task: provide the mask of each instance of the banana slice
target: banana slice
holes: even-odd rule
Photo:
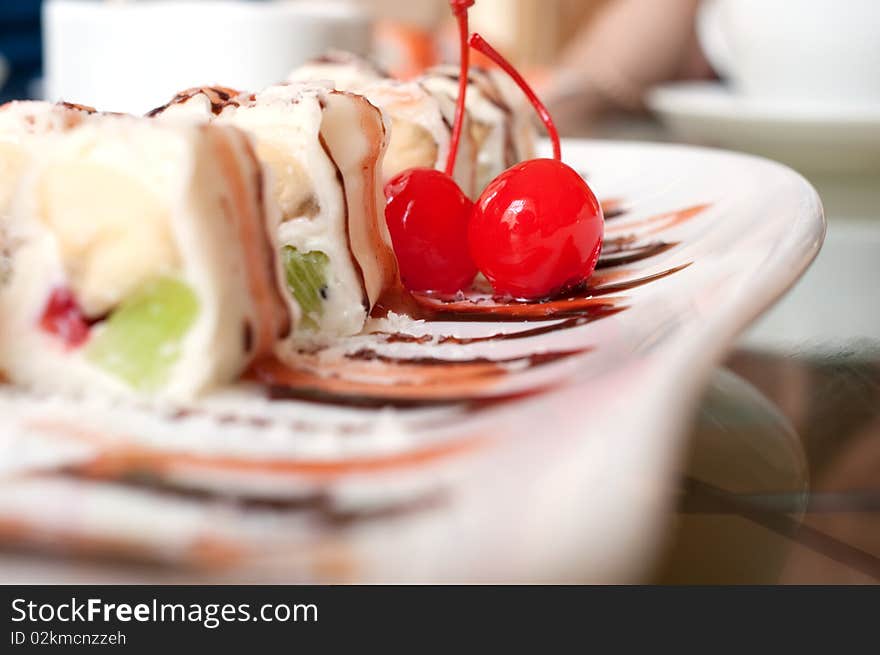
[[[0,259],[8,268],[6,284],[0,285],[0,366],[12,383],[46,392],[103,393],[184,402],[236,379],[252,360],[272,353],[277,341],[289,335],[290,320],[274,238],[275,220],[267,211],[260,166],[248,136],[233,127],[185,122],[170,124],[132,117],[103,115],[43,139],[31,149],[25,129],[4,133],[0,119],[0,143],[23,143],[26,156],[1,223]]]
[[[69,284],[85,314],[90,317],[102,316],[149,280],[180,267],[180,257],[171,234],[169,206],[140,181],[107,165],[78,160],[54,165],[44,173],[40,182],[41,218],[55,234],[64,264],[69,276]]]

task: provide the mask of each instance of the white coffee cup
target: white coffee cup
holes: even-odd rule
[[[217,84],[244,90],[257,90],[284,79],[294,67],[333,48],[342,48],[364,55],[369,54],[372,40],[371,20],[364,10],[349,2],[248,2],[232,0],[134,0],[113,2],[96,0],[50,0],[44,4],[45,96],[51,100],[61,99],[94,106],[104,110],[141,113],[167,101],[176,92],[196,85]]]
[[[698,19],[698,31],[705,51],[716,70],[731,79],[737,89],[747,95],[769,99],[841,105],[880,101],[880,0],[704,0]]]

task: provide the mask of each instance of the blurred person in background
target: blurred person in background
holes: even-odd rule
[[[542,87],[542,91],[561,129],[568,133],[591,133],[604,116],[618,113],[644,111],[644,94],[657,84],[676,80],[712,78],[713,73],[698,44],[695,25],[700,0],[479,0],[471,10],[472,28],[483,35]],[[457,55],[456,31],[448,13],[448,0],[363,0],[387,21],[413,25],[415,16],[421,17],[419,27],[439,41],[437,59],[454,60]],[[377,34],[379,52],[388,44],[387,32]],[[482,65],[486,63],[478,56],[474,60]]]
[[[667,81],[690,79],[708,79],[714,75],[699,46],[695,25],[700,0],[612,0],[606,2],[592,19],[583,25],[563,50],[544,85],[545,98],[563,130],[587,132],[609,111],[644,111],[643,97],[654,86]]]

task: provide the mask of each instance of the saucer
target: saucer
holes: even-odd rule
[[[769,157],[808,172],[858,172],[880,168],[880,103],[852,105],[833,102],[818,104],[800,103],[741,96],[719,82],[684,82],[658,86],[648,96],[647,103],[676,137],[689,142],[738,150]]]

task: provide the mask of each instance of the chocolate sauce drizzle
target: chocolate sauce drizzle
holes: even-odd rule
[[[624,267],[673,253],[677,243],[642,239],[633,233],[608,238],[598,268],[602,271],[584,285],[538,303],[504,299],[477,292],[458,298],[418,297],[419,307],[429,321],[477,321],[490,324],[508,321],[533,324],[514,331],[473,337],[376,333],[370,335],[380,344],[438,345],[438,349],[425,349],[430,355],[393,356],[369,346],[327,359],[327,352],[315,351],[299,353],[292,366],[273,359],[258,362],[245,377],[264,386],[267,397],[280,402],[297,401],[370,410],[389,406],[405,409],[455,405],[454,416],[466,416],[544,392],[553,381],[495,391],[499,383],[523,372],[548,367],[591,353],[591,346],[550,352],[531,353],[499,359],[476,357],[470,359],[444,358],[449,349],[494,342],[517,342],[570,330],[588,329],[591,324],[617,316],[636,300],[615,295],[654,283],[688,268],[692,262],[680,262],[654,273],[630,271]],[[369,472],[409,469],[480,447],[486,435],[466,434],[461,438],[388,455],[332,460],[245,461],[238,458],[209,458],[144,451],[110,453],[106,458],[71,470],[70,474],[128,482],[140,480],[145,487],[169,494],[178,493],[179,483],[167,483],[164,473],[169,464],[200,467],[221,472],[297,475],[307,480],[325,480]],[[264,506],[283,512],[314,512],[327,527],[342,527],[363,521],[383,519],[423,511],[447,501],[437,490],[407,503],[382,506],[376,513],[339,510],[320,490],[305,498]],[[650,235],[657,224],[675,225],[701,213],[691,208],[680,214],[674,213],[641,221]],[[364,415],[338,428],[352,435],[364,434],[371,418]],[[240,424],[249,419],[231,414],[219,421]],[[290,425],[292,431],[314,429],[318,426]],[[262,419],[253,418],[255,428],[267,427]],[[193,499],[199,499],[199,491],[186,490]],[[215,502],[209,494],[205,502]],[[264,507],[255,499],[254,507]]]
[[[604,217],[606,222],[614,220],[626,215],[628,212],[621,200],[617,199],[610,199],[604,201],[601,203]],[[582,177],[586,180],[586,175],[582,173]]]
[[[429,356],[398,356],[367,347],[331,358],[302,353],[290,365],[277,361],[262,361],[250,371],[249,378],[265,385],[270,399],[295,400],[363,408],[389,406],[420,407],[455,403],[473,404],[475,398],[497,398],[508,392],[492,392],[501,381],[535,368],[555,364],[588,352],[591,348],[528,355],[500,360],[477,357],[466,359],[440,351]],[[493,324],[512,323],[539,325],[509,332],[501,331],[486,336],[422,335],[383,332],[372,334],[380,343],[463,347],[486,343],[519,341],[582,328],[626,311],[631,302],[619,295],[673,276],[693,264],[686,262],[643,275],[623,268],[674,252],[678,242],[653,239],[645,240],[638,232],[652,234],[660,227],[676,226],[699,215],[706,206],[698,206],[622,224],[625,229],[633,225],[634,232],[614,235],[606,240],[595,275],[588,282],[552,298],[536,301],[501,298],[477,291],[455,297],[417,294],[413,298],[419,306],[412,316],[430,323],[445,322]],[[615,219],[627,214],[621,201],[608,201],[605,209]]]
[[[204,87],[194,87],[183,91],[177,94],[166,104],[151,110],[144,115],[147,117],[154,117],[162,113],[172,106],[185,103],[194,97],[199,95],[203,95],[207,98],[211,105],[211,110],[214,115],[219,115],[226,107],[231,105],[236,106],[240,104],[237,99],[243,94],[239,91],[225,87],[215,86],[211,87],[208,86]]]
[[[621,246],[613,242],[606,243],[608,247],[604,251],[597,264],[596,269],[604,269],[633,264],[664,253],[678,246],[678,242],[655,241],[643,244],[637,244],[629,247]]]
[[[626,306],[618,306],[610,303],[596,306],[595,310],[588,315],[581,315],[539,327],[514,332],[500,333],[482,337],[432,336],[433,335],[417,336],[400,333],[373,333],[384,338],[385,343],[393,344],[398,343],[423,344],[435,343],[439,345],[457,345],[464,346],[482,343],[512,341],[537,337],[552,333],[578,328],[601,319],[615,315],[626,310]]]

